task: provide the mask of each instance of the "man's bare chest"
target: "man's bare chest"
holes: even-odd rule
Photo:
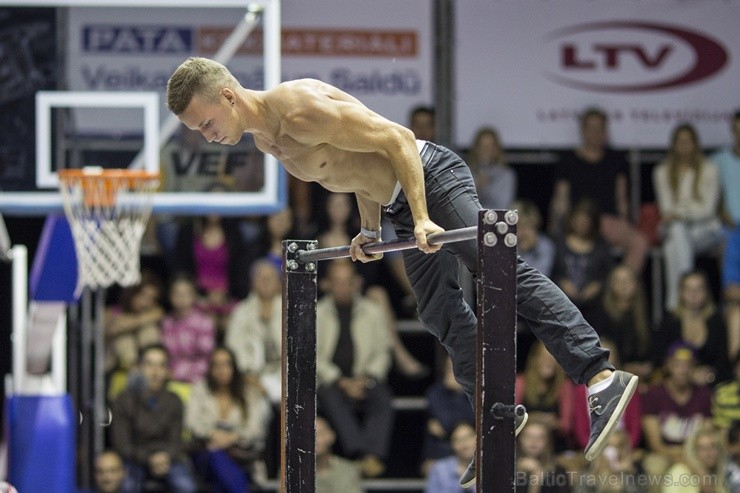
[[[305,181],[319,181],[329,173],[330,151],[326,145],[310,146],[300,143],[287,136],[281,137],[254,135],[256,146],[262,151],[276,157],[290,173]]]

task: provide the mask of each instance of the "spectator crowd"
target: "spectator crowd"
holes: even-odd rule
[[[517,492],[740,492],[740,111],[732,117],[727,148],[711,153],[702,148],[699,134],[691,124],[679,124],[666,139],[665,157],[651,169],[655,201],[630,211],[630,170],[624,154],[608,145],[608,114],[591,107],[580,116],[580,145],[559,155],[551,181],[550,202],[518,193],[522,177],[507,155],[505,128],[481,127],[465,152],[483,207],[518,209],[519,254],[558,285],[596,329],[614,364],[640,376],[640,387],[603,454],[591,463],[582,458],[590,430],[585,389],[570,382],[551,354],[519,323],[520,366],[516,382],[516,401],[526,405],[530,418],[517,439]],[[320,248],[348,244],[359,229],[359,215],[352,196],[302,188],[299,201],[267,217],[152,218],[160,263],[149,261],[139,284],[122,289],[108,300],[106,315],[106,394],[113,417],[104,452],[95,463],[96,491],[248,492],[280,474],[274,456],[279,438],[275,424],[280,412],[281,330],[281,240],[318,238]],[[401,323],[416,318],[414,301],[400,255],[388,254],[380,261],[357,266],[348,260],[331,261],[320,268],[317,325],[317,472],[319,492],[360,492],[365,478],[399,475],[424,479],[429,493],[460,492],[459,478],[475,452],[474,414],[441,347],[416,347],[417,338],[402,337]],[[394,397],[410,388],[425,401],[419,437],[398,429]],[[648,288],[646,262],[663,262],[661,316],[656,318]],[[434,109],[420,106],[410,113],[409,125],[419,138],[434,140]],[[394,440],[418,441],[419,455],[392,466]],[[640,215],[654,207],[659,220],[650,222]]]

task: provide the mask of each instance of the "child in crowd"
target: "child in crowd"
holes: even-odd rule
[[[170,285],[169,296],[172,311],[162,320],[162,342],[167,348],[170,354],[170,361],[172,378],[179,381],[192,383],[204,377],[208,366],[208,360],[215,345],[216,335],[214,320],[196,308],[197,292],[193,279],[188,274],[181,274],[174,277]]]

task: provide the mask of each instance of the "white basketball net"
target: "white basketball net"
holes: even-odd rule
[[[159,184],[156,174],[122,170],[99,170],[68,176],[60,174],[60,188],[66,216],[70,224],[75,244],[79,271],[77,289],[78,294],[86,285],[92,289],[111,286],[114,282],[124,287],[136,284],[140,281],[140,245],[152,208],[152,196]]]

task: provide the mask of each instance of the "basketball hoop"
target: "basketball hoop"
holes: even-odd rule
[[[91,168],[58,170],[60,189],[66,216],[69,221],[75,243],[79,270],[77,293],[85,286],[92,288],[107,287],[117,282],[121,286],[134,285],[140,281],[139,255],[141,240],[152,210],[152,197],[159,184],[158,174],[139,170],[119,169],[105,169]]]

